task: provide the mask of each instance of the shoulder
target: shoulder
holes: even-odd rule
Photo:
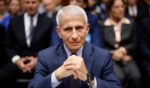
[[[10,19],[10,23],[14,22],[12,23],[18,23],[19,22],[20,24],[20,21],[23,21],[24,15],[20,15],[20,16],[13,17]]]
[[[50,47],[49,47],[40,51],[38,54],[38,56],[42,56],[47,57],[55,54],[56,50],[56,47],[58,46],[52,46]]]
[[[39,14],[38,19],[41,24],[42,25],[46,25],[44,26],[48,25],[46,26],[51,26],[52,22],[52,19],[49,18],[43,14]]]
[[[110,52],[107,50],[93,45],[93,53],[97,55],[102,57],[106,57],[106,56],[110,55]]]
[[[84,50],[86,53],[91,53],[93,55],[91,56],[96,56],[105,57],[110,54],[108,50],[101,48],[89,43],[86,43],[86,48],[88,49]]]
[[[96,46],[92,46],[93,50],[92,48],[92,55],[91,55],[95,65],[99,65],[97,66],[100,67],[107,66],[105,65],[112,62],[112,58],[110,52],[108,50],[101,48],[100,48]]]
[[[47,16],[43,14],[39,14],[39,19],[41,20],[47,21],[51,21],[51,19],[47,17]],[[43,19],[41,19],[41,18],[42,18]]]

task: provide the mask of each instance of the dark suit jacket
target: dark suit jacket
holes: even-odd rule
[[[4,26],[0,24],[0,66],[1,68],[2,64],[3,66],[6,61],[4,48],[4,44],[5,32],[5,27]]]
[[[131,24],[123,24],[121,30],[121,38],[120,47],[124,47],[127,51],[130,55],[134,50],[136,47],[137,38],[136,37],[136,32],[134,26]],[[108,50],[112,50],[116,49],[114,45],[115,45],[115,33],[113,27],[114,26],[104,26],[103,31],[104,46],[104,48],[107,48]]]
[[[140,25],[139,26],[139,31],[138,29],[139,33],[139,37],[140,43],[139,41],[140,50],[141,55],[142,53],[142,58],[148,60],[150,60],[150,38],[149,40],[150,36],[150,23],[149,25],[150,21],[150,17],[148,17],[142,20],[142,24]]]
[[[36,27],[34,27],[33,31],[33,35],[32,40],[29,48],[28,44],[27,46],[25,34],[24,20],[24,16],[23,15],[15,18],[14,18],[10,21],[9,28],[7,33],[6,40],[5,42],[7,55],[10,60],[14,55],[20,55],[21,57],[24,56],[36,56],[39,50],[49,47],[50,34],[51,20],[50,20],[44,16],[43,15],[39,15],[38,18]]]
[[[90,44],[88,44],[86,43],[83,49],[82,56],[83,54],[84,61],[88,71],[93,73],[93,74],[96,78],[97,84],[97,88],[120,88],[120,84],[116,78],[113,69],[112,60],[109,53],[106,51],[102,49],[96,47]],[[52,47],[51,47],[40,52],[38,56],[38,63],[36,68],[35,75],[33,79],[29,85],[29,88],[51,88],[51,76],[52,72],[54,72],[57,68],[61,66],[66,59],[67,57],[67,55],[64,48],[62,43],[56,46]],[[64,78],[63,80],[62,78],[62,83],[56,88],[69,88],[69,83],[68,78]],[[88,88],[86,84],[82,81],[81,84],[82,87],[80,88]]]

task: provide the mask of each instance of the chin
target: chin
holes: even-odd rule
[[[71,51],[76,52],[82,47],[78,46],[72,46],[70,49]]]

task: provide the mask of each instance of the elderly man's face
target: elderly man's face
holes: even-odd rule
[[[84,17],[80,15],[79,16],[75,15],[77,16],[73,15],[65,14],[61,17],[61,24],[60,24],[58,28],[57,26],[57,32],[60,37],[63,41],[64,43],[71,52],[75,52],[81,48],[85,42],[86,36],[88,33],[89,29],[88,25],[85,21]]]

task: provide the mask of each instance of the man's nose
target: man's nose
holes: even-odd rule
[[[73,35],[71,35],[74,40],[76,40],[78,37],[77,31],[74,29],[73,28],[72,34]]]

